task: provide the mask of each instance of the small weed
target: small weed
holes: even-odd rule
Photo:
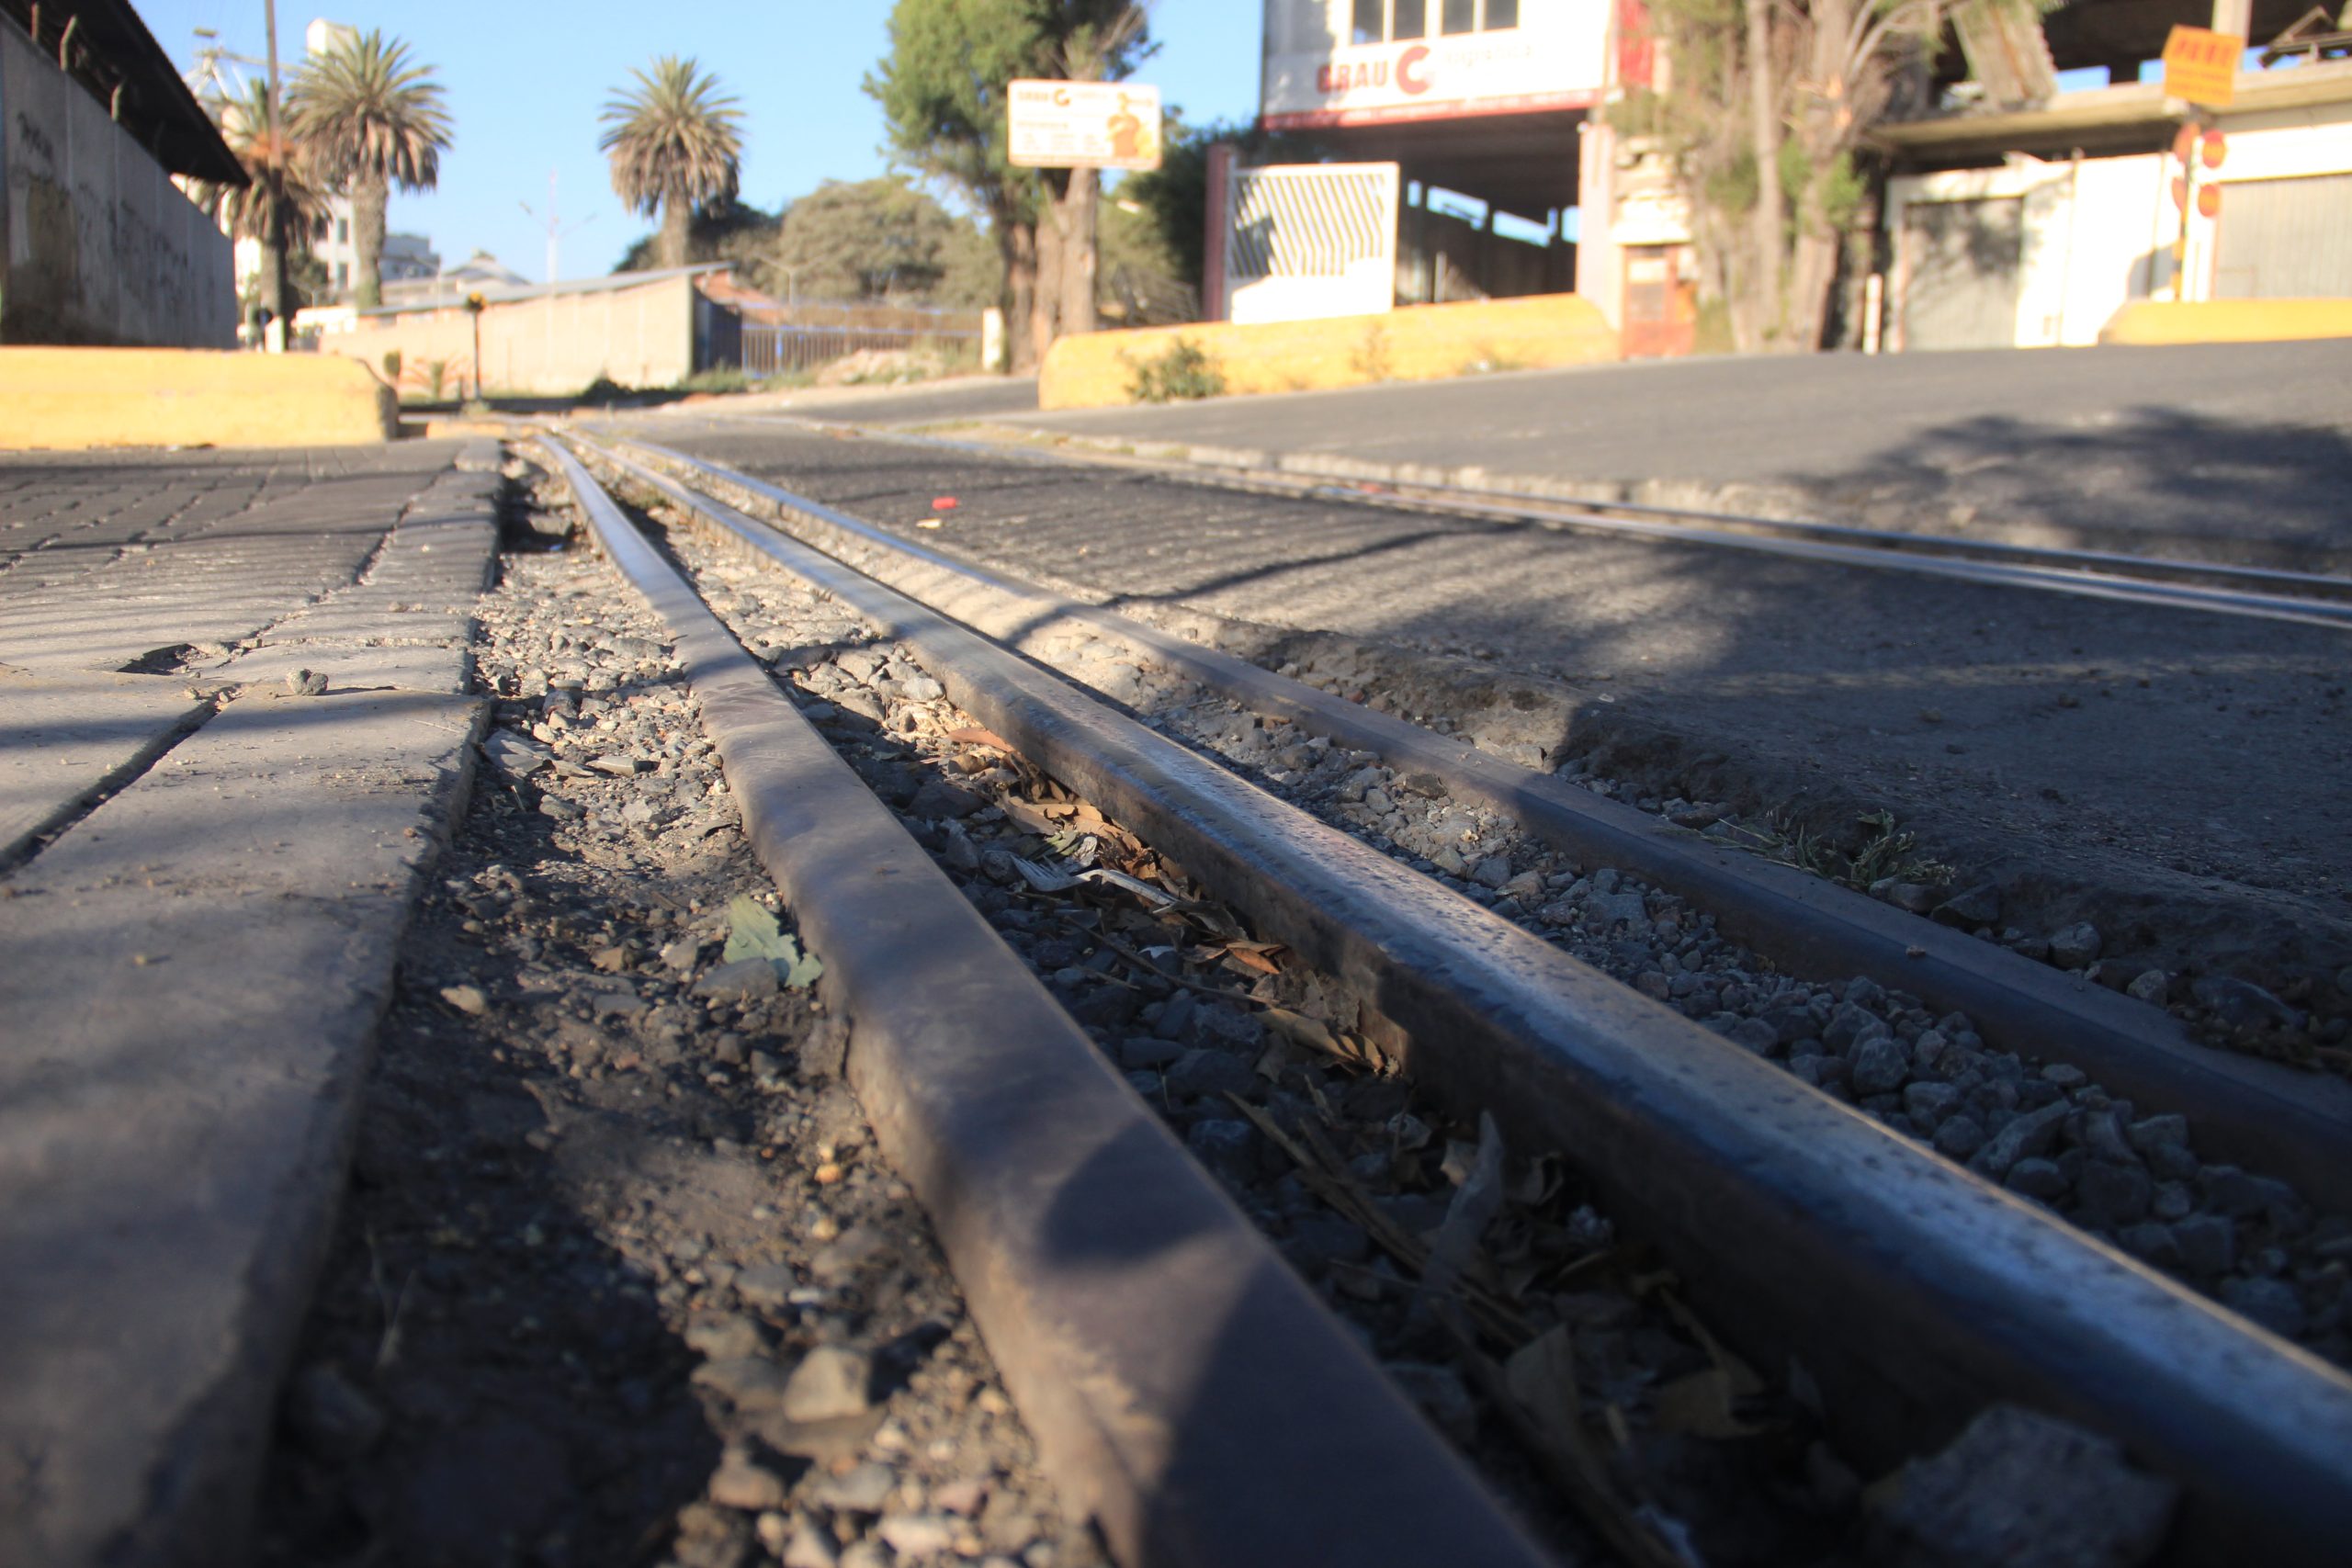
[[[1865,891],[1874,884],[1887,879],[1934,886],[1948,885],[1957,874],[1952,866],[1917,855],[1916,835],[1899,829],[1892,811],[1883,810],[1858,816],[1856,824],[1869,833],[1852,852],[1838,849],[1801,823],[1792,822],[1783,812],[1769,813],[1762,828],[1740,828],[1735,841],[1740,847],[1817,876]]]
[[[1393,365],[1385,327],[1378,321],[1366,325],[1357,347],[1351,354],[1351,367],[1361,379],[1373,382],[1385,382],[1393,377]]]
[[[1130,397],[1139,401],[1153,403],[1215,397],[1225,394],[1227,382],[1218,360],[1198,345],[1179,335],[1165,353],[1155,359],[1127,362],[1134,373],[1127,389]]]
[[[751,379],[740,367],[713,367],[695,372],[675,383],[675,389],[691,393],[729,393],[745,391],[751,385]]]

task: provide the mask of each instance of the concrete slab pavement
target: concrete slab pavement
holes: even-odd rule
[[[48,515],[76,518],[83,557],[51,576],[44,547],[0,567],[0,656],[19,668],[0,684],[0,831],[28,820],[62,829],[0,883],[0,1562],[239,1563],[270,1410],[343,1183],[359,1087],[418,883],[464,796],[482,702],[467,692],[471,601],[495,560],[495,474],[455,470],[447,446],[231,487],[243,506],[199,506],[181,468],[161,464]],[[196,681],[220,705],[187,699],[191,668],[175,656],[169,674],[120,674],[108,661],[213,642]],[[130,545],[103,545],[112,495],[142,516]],[[330,671],[324,694],[294,694],[281,665]],[[136,492],[175,484],[176,511]],[[20,486],[0,506],[36,510]]]

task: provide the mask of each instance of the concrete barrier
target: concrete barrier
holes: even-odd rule
[[[1039,402],[1046,411],[1136,402],[1130,389],[1142,366],[1159,360],[1181,340],[1206,353],[1223,377],[1227,393],[1260,393],[1328,389],[1392,380],[1436,379],[1491,371],[1615,361],[1620,355],[1619,337],[1591,300],[1566,294],[1402,309],[1385,313],[1270,323],[1214,323],[1101,333],[1061,339],[1048,353],[1040,374]]]
[[[2143,299],[2124,304],[2098,334],[2101,344],[2168,344],[2263,342],[2352,337],[2352,299],[2279,299],[2174,302]]]
[[[0,346],[0,448],[67,450],[126,446],[288,446],[379,443],[397,434],[397,407],[391,392],[355,361],[334,356],[170,350]]]

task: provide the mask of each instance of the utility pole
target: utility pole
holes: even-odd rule
[[[282,131],[281,86],[274,0],[265,0],[268,79],[265,102],[266,150],[265,168],[269,197],[267,256],[271,267],[265,296],[273,318],[265,332],[265,345],[268,352],[283,353],[287,339],[289,267],[284,162],[288,149]]]
[[[547,235],[546,265],[546,282],[551,286],[560,280],[559,258],[560,239],[594,221],[594,213],[568,230],[562,228],[557,200],[558,171],[550,170],[547,210],[543,220],[527,202],[517,202],[525,212],[540,220]]]

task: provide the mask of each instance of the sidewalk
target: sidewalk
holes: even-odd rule
[[[438,443],[327,453],[136,455],[16,460],[0,482],[0,1562],[237,1562],[272,1402],[342,1184],[356,1098],[418,880],[464,790],[481,701],[468,693],[472,604],[495,561],[496,447]]]

